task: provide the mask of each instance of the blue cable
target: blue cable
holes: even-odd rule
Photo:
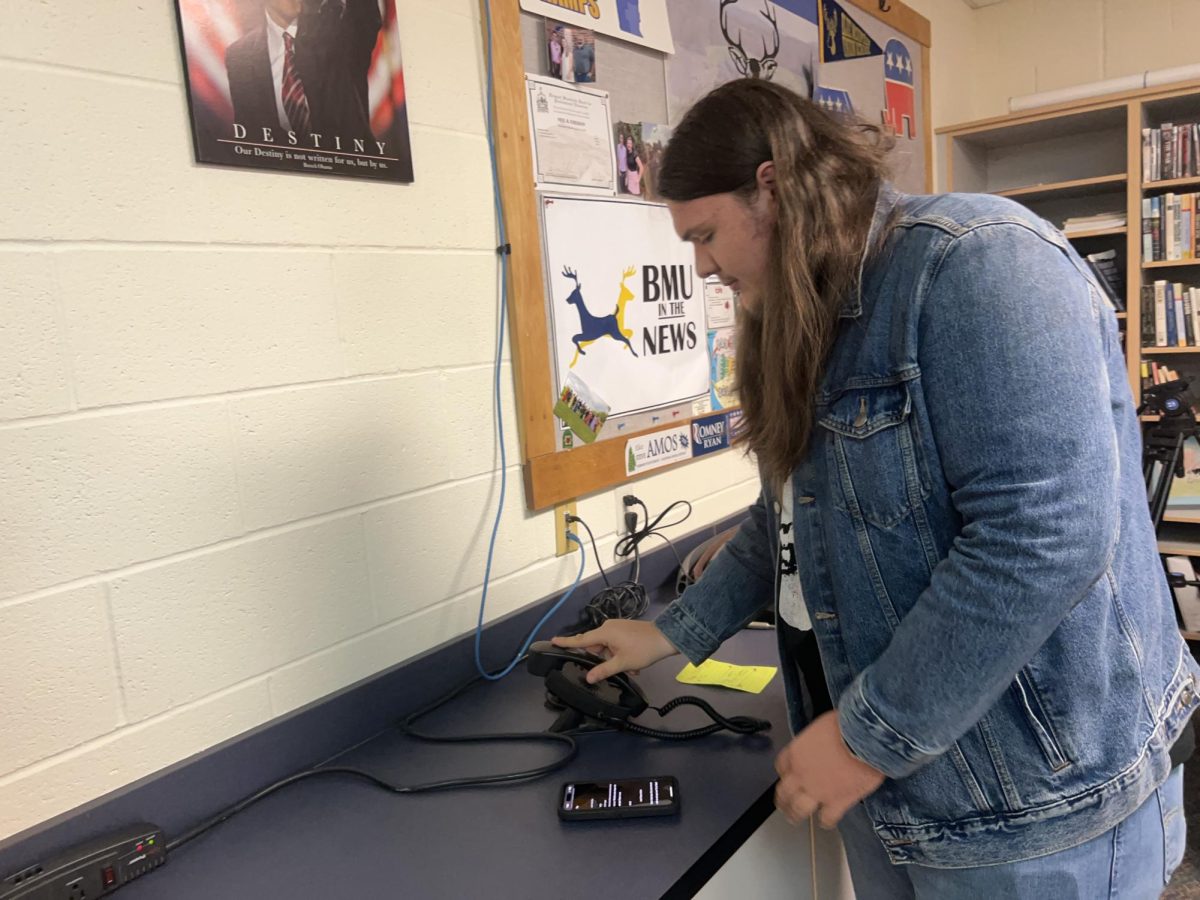
[[[501,458],[501,482],[498,506],[489,542],[479,613],[475,634],[475,664],[480,675],[487,680],[499,680],[511,672],[524,656],[537,633],[552,615],[560,609],[581,582],[586,560],[584,545],[575,534],[568,532],[566,537],[578,545],[580,556],[580,567],[574,582],[560,600],[556,602],[531,631],[519,652],[505,668],[497,673],[488,673],[484,668],[481,657],[481,641],[486,602],[495,545],[506,495],[507,469],[501,399],[501,370],[503,339],[505,331],[508,290],[507,277],[508,265],[504,248],[507,243],[493,127],[493,40],[490,0],[484,0],[487,35],[487,56],[486,129],[493,183],[493,198],[501,251],[501,282],[500,315],[494,366],[494,408]]]

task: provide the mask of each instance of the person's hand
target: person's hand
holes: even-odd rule
[[[628,671],[636,674],[638,670],[679,652],[652,622],[630,620],[610,619],[595,629],[575,636],[556,636],[551,642],[558,647],[582,649],[607,661],[589,670],[585,679],[590,683],[595,683],[616,674]]]
[[[780,777],[775,793],[775,805],[794,825],[815,813],[822,828],[833,828],[853,805],[875,791],[885,779],[884,775],[852,754],[842,738],[837,711],[831,711],[821,715],[790,742],[776,758],[776,769]]]
[[[700,555],[694,564],[689,574],[693,581],[698,580],[717,553],[737,532],[739,526],[735,526],[713,539]]]

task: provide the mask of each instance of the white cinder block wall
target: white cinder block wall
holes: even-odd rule
[[[194,166],[171,1],[7,3],[0,19],[0,304],[0,839],[469,631],[475,621],[499,458],[488,436],[496,285],[476,0],[398,0],[417,182],[405,187]],[[1005,112],[1007,96],[1193,61],[1200,6],[1195,0],[1010,0],[972,13],[960,0],[910,0],[932,22],[934,126]],[[576,559],[554,560],[551,517],[524,513],[515,463],[488,602],[491,618],[567,585]],[[637,491],[653,509],[682,496],[697,506],[687,530],[736,511],[754,498],[753,472],[739,456],[727,453],[638,483]],[[619,523],[619,492],[604,492],[579,504],[608,553]],[[508,461],[518,459],[512,427]]]
[[[7,3],[0,24],[0,126],[5,161],[0,221],[0,680],[0,839],[365,677],[473,628],[498,485],[490,407],[496,299],[493,216],[482,110],[481,44],[477,0],[399,0],[417,182],[405,187],[194,166],[172,1]],[[578,558],[555,559],[552,517],[523,511],[508,365],[503,377],[509,413],[509,495],[494,566],[489,618],[512,610],[569,584]],[[725,454],[637,484],[652,510],[680,497],[697,505],[686,531],[742,509],[755,495],[754,471],[739,455]],[[586,498],[578,507],[610,554],[620,516],[618,492]]]

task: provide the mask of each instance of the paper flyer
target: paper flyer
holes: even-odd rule
[[[725,663],[710,659],[698,666],[688,663],[675,678],[683,684],[720,686],[751,693],[761,693],[777,673],[777,667],[761,666],[744,666]]]
[[[704,282],[707,327],[711,330],[733,327],[735,319],[736,294],[732,289],[715,278],[709,278]]]
[[[709,331],[707,340],[710,360],[710,398],[712,409],[719,410],[738,405],[738,399],[736,391],[735,334],[732,328]]]

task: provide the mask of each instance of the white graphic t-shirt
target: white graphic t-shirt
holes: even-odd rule
[[[786,623],[802,631],[812,631],[812,624],[805,604],[797,567],[793,523],[793,489],[791,477],[785,483],[780,507],[779,560],[779,614]]]

